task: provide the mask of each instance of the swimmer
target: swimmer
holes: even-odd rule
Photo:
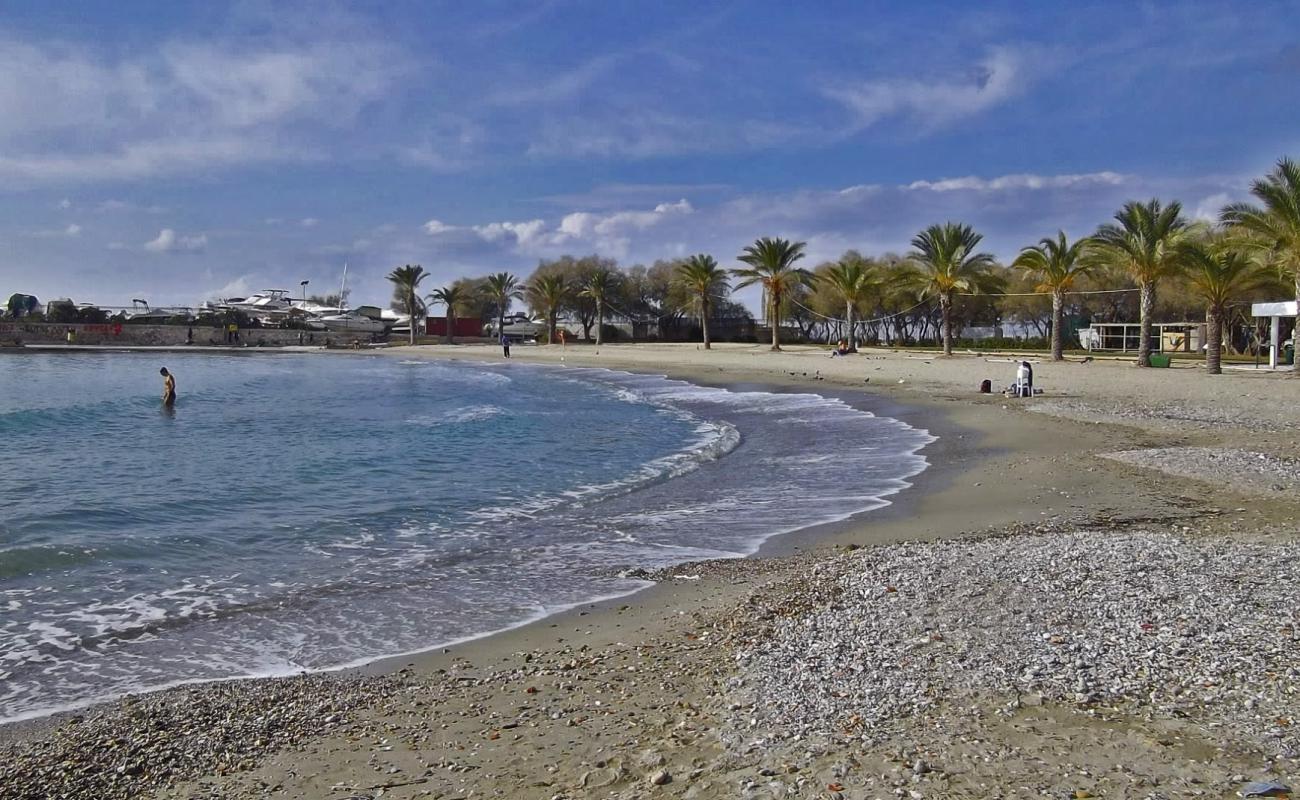
[[[176,400],[176,383],[174,378],[165,367],[160,369],[160,373],[164,378],[164,386],[162,400],[164,406],[173,406]]]

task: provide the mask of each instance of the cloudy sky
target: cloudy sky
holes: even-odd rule
[[[903,251],[918,228],[949,219],[973,223],[1000,257],[1061,227],[1073,236],[1088,233],[1127,199],[1179,199],[1192,215],[1211,215],[1284,154],[1300,156],[1300,9],[1296,2],[937,3],[783,2],[609,2],[296,4],[291,12],[265,2],[60,3],[9,1],[0,6],[0,295],[18,291],[110,305],[181,304],[268,287],[332,289],[347,262],[356,301],[387,301],[386,271],[413,262],[433,273],[430,289],[460,276],[505,269],[527,274],[540,258],[597,252],[630,264],[707,251],[729,266],[743,245],[764,234],[804,239],[815,262],[854,247],[865,252]]]

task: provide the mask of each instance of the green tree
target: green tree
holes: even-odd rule
[[[957,292],[977,293],[994,288],[989,271],[995,264],[995,258],[990,254],[975,251],[983,237],[968,225],[949,222],[941,225],[933,225],[922,231],[910,241],[913,248],[910,258],[920,270],[921,293],[923,297],[935,296],[939,299],[942,322],[943,351],[945,356],[952,356],[952,314],[954,298]]]
[[[1176,248],[1188,226],[1181,214],[1181,204],[1175,201],[1164,207],[1157,198],[1144,203],[1129,201],[1114,217],[1116,222],[1101,225],[1092,238],[1088,258],[1093,265],[1122,269],[1128,272],[1139,286],[1139,345],[1137,366],[1150,367],[1152,319],[1158,282],[1177,271]]]
[[[425,307],[420,297],[419,286],[427,274],[420,265],[407,265],[395,269],[387,275],[387,279],[394,284],[395,295],[399,298],[402,312],[409,315],[410,323],[410,333],[409,344],[414,345],[416,340],[417,318],[422,316]]]
[[[1084,257],[1088,239],[1080,239],[1071,244],[1062,230],[1055,239],[1049,237],[1041,239],[1038,245],[1023,248],[1011,265],[1032,275],[1039,281],[1034,291],[1051,293],[1051,352],[1053,361],[1063,361],[1063,313],[1065,293],[1071,290],[1079,279],[1091,273],[1095,265],[1088,262]]]
[[[557,318],[560,310],[569,299],[569,287],[563,276],[556,274],[543,274],[535,277],[526,288],[527,297],[531,305],[545,317],[547,323],[548,343],[553,343],[556,337]]]
[[[1183,241],[1176,247],[1175,257],[1191,285],[1206,304],[1207,337],[1206,366],[1208,374],[1221,374],[1221,355],[1224,323],[1230,303],[1262,285],[1264,281],[1259,262],[1247,252],[1224,242]]]
[[[591,299],[595,303],[596,319],[596,337],[595,342],[599,347],[603,342],[603,332],[606,303],[608,299],[616,290],[618,275],[613,269],[603,266],[599,266],[591,272],[581,290],[582,295]]]
[[[1221,219],[1238,235],[1245,246],[1263,253],[1270,263],[1292,277],[1296,301],[1300,303],[1300,164],[1284,156],[1267,176],[1252,182],[1250,192],[1262,205],[1243,203],[1228,205],[1221,213]],[[1293,371],[1294,376],[1300,377],[1300,359],[1296,359]]]
[[[712,256],[705,254],[695,254],[676,265],[674,279],[680,287],[689,292],[700,310],[704,349],[711,349],[709,323],[714,297],[722,298],[728,290],[728,279],[726,270],[720,267]]]
[[[855,325],[855,313],[876,289],[869,263],[860,257],[850,256],[831,265],[819,274],[819,279],[833,290],[844,304],[846,317],[849,350],[853,352],[857,351],[857,335]]]
[[[454,344],[454,332],[458,311],[469,298],[469,294],[464,287],[453,285],[435,290],[428,298],[431,302],[442,304],[446,307],[446,331],[445,340],[447,344]]]
[[[808,285],[812,279],[811,273],[805,269],[794,267],[795,263],[804,257],[805,242],[790,242],[786,239],[765,237],[759,239],[752,245],[745,247],[738,260],[750,266],[731,271],[738,280],[735,288],[743,288],[752,285],[761,285],[764,291],[768,319],[772,334],[772,351],[780,351],[780,327],[783,298],[795,287]]]
[[[516,276],[508,272],[501,272],[488,275],[484,286],[484,292],[492,301],[495,305],[497,310],[497,333],[499,337],[504,326],[504,316],[508,311],[512,300],[521,298],[523,294],[523,288]]]

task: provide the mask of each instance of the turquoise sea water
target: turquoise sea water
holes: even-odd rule
[[[748,553],[772,535],[874,509],[926,465],[918,450],[933,439],[925,432],[816,395],[724,391],[651,376],[509,363],[476,365],[306,354],[208,355],[64,354],[4,356],[0,414],[0,722],[179,682],[324,669],[440,645],[520,624],[571,605],[633,591],[644,584],[617,575],[621,569]],[[172,414],[160,408],[160,365],[176,374],[180,399]]]

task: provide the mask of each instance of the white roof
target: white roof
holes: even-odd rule
[[[1252,312],[1252,316],[1257,317],[1297,317],[1297,301],[1281,301],[1283,302],[1253,303],[1251,307]]]

